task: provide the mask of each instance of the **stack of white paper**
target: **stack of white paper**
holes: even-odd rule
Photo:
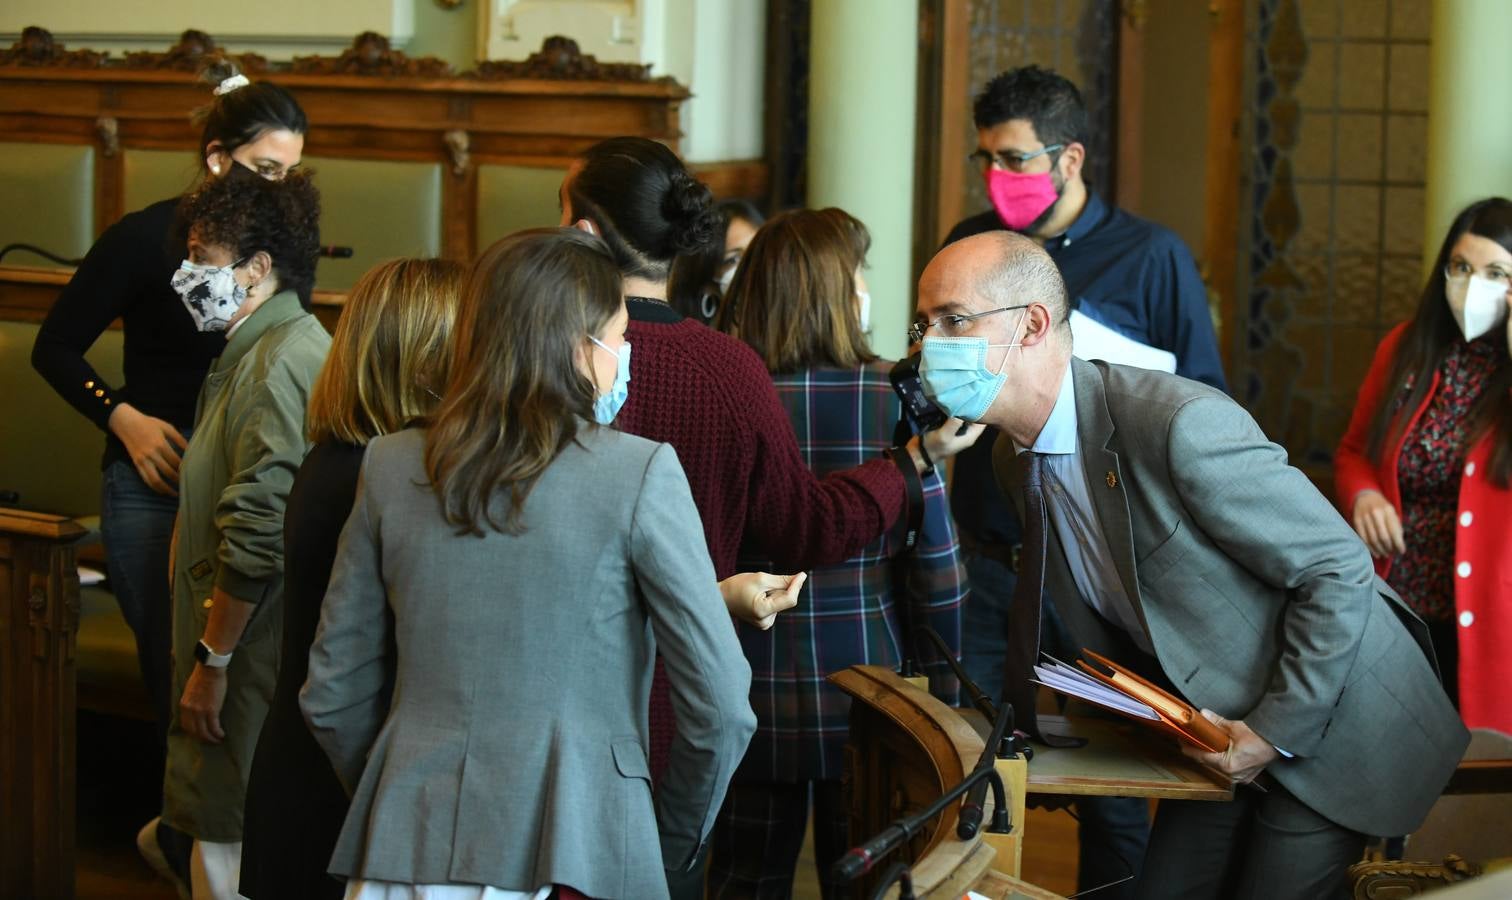
[[[1089,676],[1080,670],[1054,659],[1046,654],[1047,665],[1036,665],[1034,669],[1037,682],[1065,694],[1111,709],[1158,722],[1160,718],[1153,708]]]

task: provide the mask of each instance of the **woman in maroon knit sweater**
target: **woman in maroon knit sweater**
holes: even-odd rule
[[[738,549],[745,543],[786,572],[843,562],[874,540],[906,512],[905,479],[895,462],[884,457],[820,479],[808,469],[763,361],[745,344],[680,315],[666,301],[678,285],[679,260],[705,252],[719,240],[719,218],[710,193],[666,146],[646,139],[626,137],[605,140],[588,149],[568,172],[561,189],[562,222],[601,236],[621,266],[630,320],[626,336],[632,347],[629,395],[615,422],[628,433],[673,445],[689,481],[718,579],[735,573]],[[953,423],[908,443],[907,456],[919,474],[974,442],[982,429],[975,425],[958,437]],[[663,678],[656,680],[651,696],[652,772],[659,773],[674,729]]]

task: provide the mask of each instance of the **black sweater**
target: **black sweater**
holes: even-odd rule
[[[32,365],[67,402],[108,434],[103,465],[128,458],[123,445],[108,430],[108,418],[118,404],[128,403],[144,414],[163,419],[184,432],[192,425],[197,394],[211,361],[223,351],[226,342],[220,333],[200,333],[169,281],[185,253],[182,239],[174,236],[176,199],[161,201],[122,218],[100,236],[61,293],[37,335],[32,354]],[[117,317],[124,326],[124,384],[117,389],[107,384],[83,356]]]

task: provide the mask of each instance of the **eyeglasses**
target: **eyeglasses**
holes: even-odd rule
[[[966,329],[969,322],[979,318],[1006,311],[1025,308],[1030,304],[1019,304],[967,315],[947,314],[928,322],[917,322],[909,326],[907,335],[911,344],[920,342],[931,327],[938,327],[943,337],[951,337],[960,336]]]
[[[1460,280],[1476,275],[1506,287],[1512,287],[1512,273],[1502,266],[1494,264],[1478,272],[1473,265],[1463,259],[1457,257],[1450,260],[1444,269],[1444,276],[1450,280]]]
[[[1021,173],[1027,163],[1043,155],[1057,152],[1064,149],[1064,144],[1052,144],[1037,151],[1026,153],[1011,151],[994,152],[980,149],[968,155],[968,160],[980,173],[984,173],[994,166],[1003,169]]]

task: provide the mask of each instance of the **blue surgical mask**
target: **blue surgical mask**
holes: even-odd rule
[[[987,355],[990,348],[1022,348],[1021,340],[1005,344],[990,344],[985,337],[927,337],[922,341],[920,376],[926,395],[948,415],[970,422],[980,421],[1000,392],[1007,379],[1007,352],[996,373],[987,367]]]
[[[590,340],[600,349],[617,358],[617,369],[614,381],[608,392],[596,396],[594,406],[595,420],[602,425],[610,425],[628,398],[628,384],[630,380],[630,365],[631,345],[626,341],[617,352],[596,338],[590,336]]]

